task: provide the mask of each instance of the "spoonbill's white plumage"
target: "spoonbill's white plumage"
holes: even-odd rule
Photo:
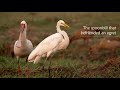
[[[21,26],[19,38],[15,43],[14,46],[14,53],[18,61],[18,75],[20,75],[20,71],[19,58],[23,58],[28,56],[31,52],[33,50],[33,46],[31,41],[27,39],[26,35],[27,33],[27,24],[24,20],[21,22]]]
[[[63,20],[59,20],[57,23],[56,29],[57,27],[57,33],[51,35],[45,39],[40,43],[36,46],[36,48],[32,51],[28,57],[28,62],[34,62],[34,64],[38,62],[39,61],[41,57],[47,57],[48,58],[52,53],[62,49],[66,49],[69,44],[69,38],[66,32],[60,29],[60,26],[69,27]]]

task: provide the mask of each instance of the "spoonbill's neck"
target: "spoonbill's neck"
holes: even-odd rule
[[[24,29],[23,32],[20,32],[19,39],[21,41],[26,41],[26,29]]]

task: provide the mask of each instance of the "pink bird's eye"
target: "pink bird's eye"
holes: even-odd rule
[[[25,28],[25,24],[21,24],[21,28],[25,29],[23,28]]]

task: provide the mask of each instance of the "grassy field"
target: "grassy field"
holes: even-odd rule
[[[0,77],[3,78],[18,78],[17,73],[17,61],[15,57],[12,57],[11,53],[13,52],[13,47],[16,40],[18,39],[19,35],[20,22],[23,20],[27,21],[28,27],[27,38],[31,40],[34,46],[35,46],[45,38],[54,33],[56,33],[56,24],[58,20],[62,19],[70,26],[69,30],[66,30],[70,38],[72,36],[74,32],[86,25],[87,26],[116,26],[117,28],[117,35],[119,38],[120,32],[119,34],[120,14],[119,12],[66,12],[0,12]],[[120,77],[120,50],[118,49],[117,48],[117,53],[114,57],[112,56],[110,51],[102,51],[95,55],[89,56],[88,51],[89,46],[97,42],[99,42],[100,37],[94,37],[91,41],[89,45],[84,45],[84,44],[83,40],[78,40],[69,45],[69,46],[66,50],[62,50],[53,55],[51,59],[51,77],[54,78],[115,78]],[[43,61],[46,59],[44,57],[39,63],[35,65],[32,63],[28,63],[28,65],[30,69],[30,78],[47,78],[49,77],[48,72],[48,68],[49,60],[45,65],[45,70],[41,69]],[[22,71],[20,77],[22,78],[26,78],[25,73],[25,68],[26,64],[25,59],[20,59],[20,63]],[[63,28],[61,29],[65,29],[67,28]]]

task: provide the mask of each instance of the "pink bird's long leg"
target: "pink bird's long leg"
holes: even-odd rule
[[[18,59],[18,76],[20,76],[21,72],[19,61]]]

